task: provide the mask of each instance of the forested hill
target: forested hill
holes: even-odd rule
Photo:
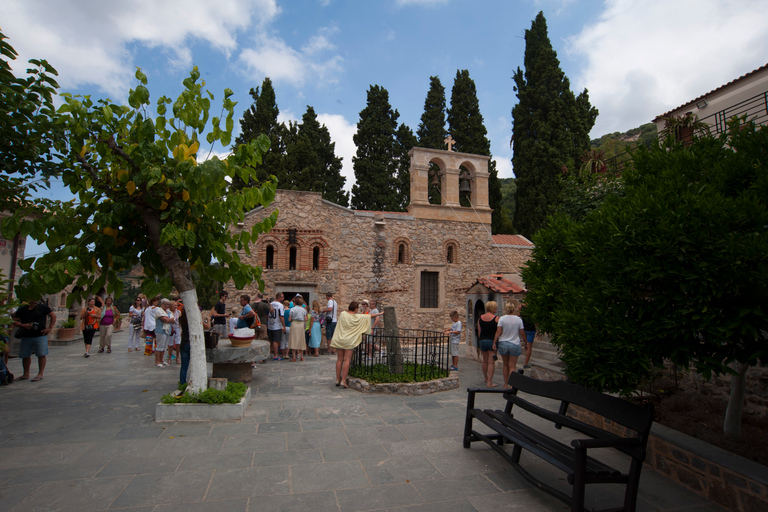
[[[599,138],[590,140],[590,143],[593,149],[602,149],[607,159],[626,150],[627,145],[635,146],[641,144],[646,145],[656,140],[658,136],[655,123],[648,123],[635,128],[631,129],[624,133],[616,132],[604,135]]]

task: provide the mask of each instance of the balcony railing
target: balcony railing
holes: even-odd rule
[[[768,90],[755,96],[740,102],[708,116],[699,119],[699,121],[709,125],[710,136],[717,136],[726,131],[728,122],[735,117],[741,117],[746,116],[748,121],[753,121],[758,125],[768,124]],[[606,160],[605,164],[608,170],[615,173],[620,173],[631,159],[630,152],[624,152]],[[684,141],[689,137],[684,137]]]

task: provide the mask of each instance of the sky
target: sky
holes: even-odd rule
[[[227,87],[233,90],[237,117],[253,104],[248,91],[270,76],[275,89],[280,121],[299,120],[309,104],[328,128],[342,162],[348,191],[354,182],[352,158],[356,150],[352,139],[371,84],[387,88],[391,104],[400,114],[399,122],[417,130],[432,75],[440,77],[448,102],[456,71],[466,69],[476,84],[480,106],[500,178],[514,177],[509,143],[512,132],[511,108],[517,103],[511,76],[518,67],[523,68],[524,34],[540,10],[545,14],[552,44],[576,94],[587,88],[592,105],[600,111],[591,137],[632,128],[763,65],[768,62],[768,2],[761,0],[220,0],[4,0],[0,27],[19,54],[13,70],[22,74],[29,58],[46,58],[58,71],[61,91],[126,103],[137,66],[148,76],[151,98],[177,96],[191,67],[195,65],[218,101]],[[214,153],[225,154],[228,148],[213,147]],[[34,255],[34,247],[28,247],[27,256]]]

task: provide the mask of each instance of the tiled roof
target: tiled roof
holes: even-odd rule
[[[497,235],[493,235],[492,238],[494,244],[501,245],[531,246],[535,245],[530,241],[521,235],[508,235],[501,234]]]
[[[763,70],[768,68],[768,63],[729,82],[687,102],[654,118],[652,122],[655,122],[661,118],[667,116],[671,113],[680,109],[690,104],[694,104],[700,100],[720,90]]]
[[[492,290],[498,293],[524,293],[526,290],[509,280],[498,277],[492,275],[492,276],[478,278],[472,285],[479,283]]]

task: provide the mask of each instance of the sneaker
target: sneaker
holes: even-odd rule
[[[522,366],[524,367],[522,368],[529,369],[532,367],[530,365],[526,364]]]
[[[280,357],[275,357],[277,358],[273,358],[273,361],[283,361],[284,359]]]
[[[165,366],[162,364],[155,364],[156,367],[162,368]]]
[[[90,356],[90,355],[87,351],[84,355],[84,358],[89,358]]]
[[[458,368],[454,366],[450,366],[449,370],[452,371],[458,371]]]

